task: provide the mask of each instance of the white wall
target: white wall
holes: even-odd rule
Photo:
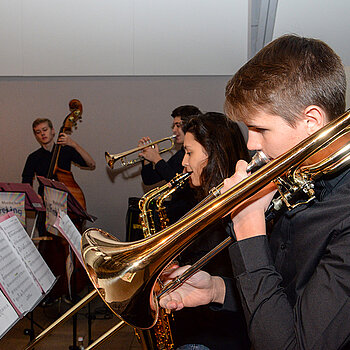
[[[36,0],[0,0],[0,32],[4,34],[0,36],[0,46],[2,50],[0,61],[0,75],[7,76],[88,76],[117,75],[227,75],[243,64],[247,57],[248,9],[248,1],[244,0],[100,0],[52,0],[48,1]]]
[[[307,37],[317,38],[324,41],[333,48],[341,58],[344,64],[350,66],[350,47],[347,43],[347,39],[350,33],[350,22],[348,16],[350,9],[350,2],[347,0],[335,0],[331,1],[327,0],[279,0],[278,3],[273,37],[276,38],[287,33],[295,33]]]

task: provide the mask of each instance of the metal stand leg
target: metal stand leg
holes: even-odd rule
[[[34,329],[34,318],[33,311],[29,313],[29,316],[27,316],[30,320],[30,328],[28,328],[24,329],[24,333],[25,335],[29,335],[31,341],[33,340],[35,336]]]
[[[69,248],[69,252],[71,255],[73,266],[73,271],[71,279],[71,288],[72,286],[71,293],[72,301],[75,302],[77,296],[76,293],[76,279],[75,262],[73,254],[70,247]],[[74,314],[72,318],[72,324],[73,322],[72,329],[72,337],[73,345],[69,347],[69,350],[80,350],[77,346],[77,314]]]
[[[92,322],[91,307],[89,302],[88,307],[88,344],[91,344],[92,342],[92,331],[91,333],[92,326]]]
[[[35,337],[35,333],[34,326],[36,326],[42,330],[44,329],[41,325],[36,322],[35,323],[34,316],[34,311],[32,311],[26,315],[26,319],[27,317],[30,321],[30,328],[28,328],[24,329],[24,335],[28,335],[30,338],[30,343]]]

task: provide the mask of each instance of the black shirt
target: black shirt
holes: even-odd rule
[[[197,307],[187,308],[174,312],[175,323],[173,327],[174,334],[173,334],[176,346],[187,344],[203,344],[211,350],[233,349],[232,350],[249,350],[249,342],[244,318],[242,308],[238,307],[235,312],[229,311],[216,312],[207,305]],[[228,235],[226,232],[224,223],[219,222],[208,227],[193,244],[183,252],[182,252],[178,258],[180,265],[192,264],[224,240]],[[219,275],[233,278],[233,274],[229,254],[227,249],[225,249],[208,262],[202,269],[213,275]],[[233,289],[237,299],[239,300],[238,291]]]
[[[168,161],[161,160],[155,164],[154,169],[152,163],[144,165],[143,163],[141,173],[142,179],[145,185],[152,185],[163,180],[168,182],[172,179],[178,174],[182,173],[183,171],[182,161],[186,151],[182,148],[174,154]]]
[[[44,176],[45,178],[48,174],[50,164],[53,153],[42,147],[30,154],[27,158],[24,169],[22,173],[22,183],[28,183],[33,185],[33,180],[35,175]],[[69,146],[62,146],[58,160],[58,167],[65,170],[70,171],[72,162],[85,168],[87,165],[85,161],[82,157],[73,147]]]
[[[292,349],[324,350],[341,349],[349,349],[350,331],[350,169],[336,176],[316,182],[316,199],[313,203],[301,206],[285,213],[274,226],[269,243],[266,236],[255,237],[237,242],[230,249],[231,258],[241,297],[250,336],[255,350],[264,349],[275,350]],[[224,308],[235,308],[235,303],[231,296],[230,289],[232,285],[226,280],[226,296]]]

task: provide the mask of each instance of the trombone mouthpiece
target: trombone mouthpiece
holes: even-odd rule
[[[250,163],[248,164],[247,169],[246,168],[247,173],[256,171],[257,170],[261,167],[269,162],[269,158],[261,151],[257,151],[253,156]]]

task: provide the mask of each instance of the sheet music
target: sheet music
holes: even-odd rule
[[[1,291],[0,292],[0,338],[11,328],[13,324],[17,322],[19,319],[19,317],[9,301],[7,299]]]
[[[9,212],[8,218],[0,223],[0,227],[2,228],[6,235],[26,264],[28,268],[32,273],[34,277],[38,282],[41,287],[46,294],[55,282],[55,277],[40,254],[32,241],[23,227],[20,223],[17,217],[12,215]]]
[[[67,214],[60,210],[57,216],[57,219],[54,225],[67,240],[74,251],[79,260],[84,267],[85,267],[85,265],[82,258],[81,251],[81,235]]]
[[[27,269],[26,264],[24,263],[14,247],[10,243],[3,229],[0,227],[0,286],[9,299],[20,314],[24,314],[32,309],[42,296],[41,290],[38,284],[34,279],[31,273]]]

